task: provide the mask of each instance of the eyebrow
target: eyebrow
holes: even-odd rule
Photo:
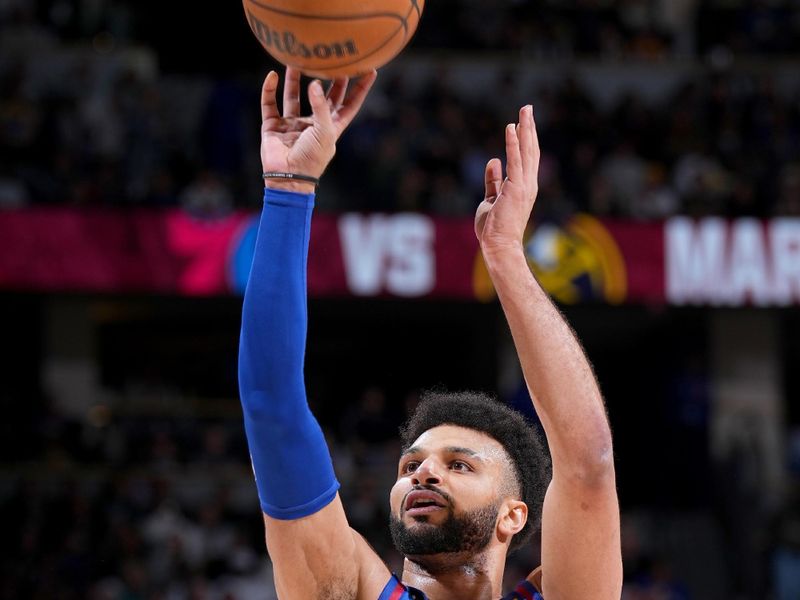
[[[478,452],[465,447],[454,446],[450,446],[443,449],[445,452],[453,454],[460,454],[472,457],[477,459],[481,458]],[[423,451],[423,447],[413,446],[404,451],[402,455],[403,456],[420,453]]]

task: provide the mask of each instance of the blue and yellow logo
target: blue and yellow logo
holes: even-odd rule
[[[529,266],[543,288],[557,301],[564,304],[575,304],[583,302],[606,302],[612,304],[621,304],[627,296],[627,272],[623,256],[614,238],[600,221],[588,215],[579,214],[572,217],[563,225],[544,223],[527,231],[524,246]],[[482,257],[479,251],[476,258],[473,276],[473,285],[477,299],[489,302],[497,296]]]

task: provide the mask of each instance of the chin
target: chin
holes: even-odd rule
[[[443,573],[457,569],[461,572],[465,569],[474,568],[482,563],[484,559],[480,553],[475,553],[468,551],[453,551],[455,552],[432,553],[428,554],[406,555],[404,558],[417,565],[426,571],[431,574]]]

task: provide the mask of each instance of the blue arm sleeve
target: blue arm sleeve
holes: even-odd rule
[[[239,381],[245,428],[262,509],[267,515],[279,519],[297,519],[317,512],[335,498],[339,485],[335,477],[329,452],[322,432],[307,403],[303,370],[307,328],[306,273],[309,238],[314,196],[266,189],[253,263],[244,298],[239,357]]]

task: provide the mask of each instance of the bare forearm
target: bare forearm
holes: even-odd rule
[[[525,378],[534,400],[534,404],[545,429],[553,458],[554,475],[574,476],[584,480],[604,477],[613,472],[611,436],[603,401],[590,365],[571,328],[532,275],[521,246],[494,251],[484,251],[484,257],[510,327]]]

